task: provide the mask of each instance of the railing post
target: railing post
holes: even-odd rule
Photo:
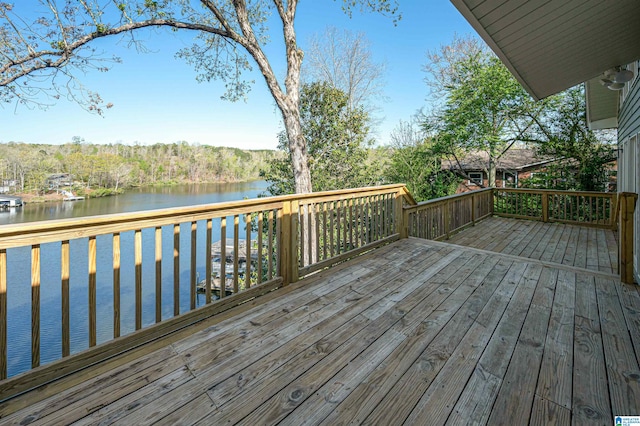
[[[549,206],[548,193],[544,191],[543,190],[541,194],[542,200],[542,222],[546,222],[545,223],[549,221]]]
[[[291,237],[292,220],[291,209],[291,201],[284,201],[282,208],[282,220],[280,228],[280,235],[278,236],[280,243],[280,253],[278,253],[278,260],[280,264],[279,268],[283,281],[283,285],[286,286],[292,282],[291,271],[292,256]]]
[[[634,280],[633,271],[634,267],[633,260],[634,216],[635,206],[638,195],[634,193],[625,192],[619,194],[619,260],[619,270],[622,283],[633,284]]]
[[[395,194],[396,213],[395,214],[396,230],[401,238],[408,238],[408,211],[405,215],[404,208],[403,197],[403,190],[399,189]]]

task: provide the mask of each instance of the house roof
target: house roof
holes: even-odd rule
[[[559,1],[535,0],[450,0],[494,51],[528,92],[538,100],[594,78],[612,67],[629,63],[640,58],[640,0],[603,1],[599,0],[565,0]]]
[[[510,148],[496,163],[496,169],[507,171],[518,171],[546,164],[557,160],[549,156],[542,156],[537,154],[533,149],[519,148]],[[489,162],[489,157],[487,152],[481,151],[468,152],[464,157],[458,159],[463,170],[467,171],[484,170],[488,168]],[[455,159],[448,159],[443,161],[442,168],[451,170],[459,168]]]

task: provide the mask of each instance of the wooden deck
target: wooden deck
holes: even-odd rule
[[[570,225],[559,223],[549,223],[496,217],[492,217],[484,220],[477,226],[467,228],[451,237],[447,242],[506,254],[604,272],[618,274],[618,268],[617,232],[607,229]]]
[[[612,274],[578,268],[570,264],[560,265],[409,237],[265,296],[251,309],[241,306],[184,338],[156,346],[154,350],[89,379],[83,372],[0,405],[0,423],[5,424],[217,424],[327,424],[433,425],[484,424],[612,424],[614,415],[640,415],[640,294],[637,286],[624,285]],[[105,369],[96,365],[95,374]]]

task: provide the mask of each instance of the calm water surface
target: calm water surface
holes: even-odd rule
[[[97,215],[195,205],[254,198],[260,193],[265,191],[267,184],[262,180],[252,182],[206,184],[140,188],[131,190],[118,196],[88,199],[76,202],[56,202],[27,204],[21,208],[5,210],[0,209],[0,225],[4,224],[28,222]]]
[[[11,211],[0,211],[0,226],[5,224],[48,220],[214,203],[255,197],[266,189],[265,181],[242,183],[185,185],[139,189],[116,196],[72,202],[29,204]],[[8,352],[9,376],[29,370],[31,363],[31,317],[30,246],[8,250],[7,280],[8,316]],[[41,244],[41,365],[61,357],[61,286],[60,243]],[[88,348],[88,330],[87,239],[77,239],[70,242],[71,260],[70,294],[71,352],[75,353]],[[107,235],[97,237],[97,320],[98,344],[113,337],[113,302],[112,237]],[[133,232],[121,233],[121,331],[123,335],[135,330],[135,266],[133,262]],[[143,230],[143,327],[155,322],[155,295],[154,230]],[[173,229],[169,226],[163,227],[162,300],[162,316],[165,320],[173,315]],[[190,224],[181,225],[180,282],[180,311],[184,312],[189,309],[190,251]],[[204,278],[206,259],[202,254],[205,249],[205,222],[198,223],[197,244],[197,270],[200,278]],[[213,240],[219,240],[219,221],[214,221]],[[204,295],[198,295],[198,304],[204,303]],[[240,229],[241,239],[245,231]]]

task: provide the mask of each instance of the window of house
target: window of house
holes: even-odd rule
[[[470,179],[468,184],[476,183],[474,184],[482,185],[483,181],[483,176],[482,172],[469,172],[468,175]]]

